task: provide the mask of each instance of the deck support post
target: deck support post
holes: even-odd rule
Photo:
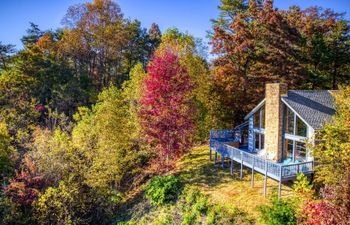
[[[231,175],[233,175],[233,159],[231,159],[230,170]]]
[[[210,161],[212,161],[212,150],[210,146],[209,157]]]
[[[282,182],[280,179],[279,183],[278,192],[278,199],[282,198],[281,197],[281,190]]]
[[[279,176],[279,180],[278,195],[278,199],[282,198],[281,197],[281,193],[282,189],[281,191],[282,185],[282,166],[280,167]]]
[[[251,186],[253,189],[254,185],[254,172],[255,162],[255,158],[253,158],[252,171],[252,177]]]
[[[221,167],[224,168],[224,162],[225,156],[221,154],[220,156],[221,158]]]
[[[266,160],[265,167],[265,171],[264,186],[264,195],[266,198],[267,192],[267,177],[268,165]]]
[[[241,162],[240,175],[240,179],[244,178],[243,177],[243,154],[241,151]]]

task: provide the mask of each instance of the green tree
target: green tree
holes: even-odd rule
[[[85,214],[84,205],[78,204],[83,201],[79,198],[86,197],[81,195],[80,194],[79,189],[74,185],[68,185],[64,182],[60,182],[57,188],[49,187],[40,197],[36,204],[38,219],[41,224],[86,224],[85,220],[79,216]]]
[[[11,175],[14,164],[14,160],[15,152],[13,147],[11,144],[12,138],[9,134],[5,123],[0,121],[0,176],[0,182],[3,182],[7,177],[10,173]]]
[[[157,49],[161,41],[162,34],[159,28],[158,24],[154,23],[152,23],[152,24],[148,31],[150,42],[150,56],[152,56],[153,52]]]
[[[2,69],[6,70],[7,69],[7,65],[9,62],[13,53],[15,53],[14,45],[8,44],[7,45],[3,44],[0,40],[0,70]]]
[[[35,81],[32,77],[22,74],[14,68],[7,71],[0,72],[0,120],[6,123],[9,134],[14,138],[14,145],[18,151],[22,151],[26,149],[26,145],[30,142],[30,137],[35,125],[38,120],[39,114],[35,109],[37,102],[33,97],[33,93],[35,90]]]
[[[316,167],[317,175],[316,180],[324,184],[331,185],[340,185],[343,179],[350,175],[350,162],[349,158],[350,140],[350,87],[344,87],[338,92],[334,92],[336,107],[336,113],[331,122],[325,125],[323,129],[316,137],[319,143],[312,148],[312,153],[318,163]]]

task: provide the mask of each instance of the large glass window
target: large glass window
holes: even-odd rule
[[[253,117],[254,123],[254,128],[260,128],[260,110],[258,111],[254,114],[254,119]]]
[[[293,160],[293,141],[291,140],[285,139],[284,146],[284,153],[283,155],[285,160],[290,159],[288,160]]]
[[[301,139],[299,136],[303,137],[307,137],[307,125],[290,109],[285,105],[284,108],[284,130],[285,134],[289,134],[288,138],[293,139],[291,140],[285,138],[284,141],[284,150],[283,155],[284,160],[291,160],[301,162],[306,160],[307,153],[305,145],[305,144],[302,137]]]
[[[306,137],[307,135],[307,126],[297,115],[296,120],[296,135]]]
[[[265,106],[261,107],[257,112],[255,112],[253,117],[254,123],[254,128],[265,128]]]
[[[255,133],[255,149],[257,150],[261,149],[259,147],[260,140],[259,142],[259,133]]]
[[[305,143],[296,141],[295,144],[295,160],[301,162],[305,161],[306,157],[306,150]]]
[[[255,150],[258,151],[264,149],[264,134],[260,133],[255,133]]]
[[[294,134],[294,112],[291,110],[286,106],[284,106],[284,129],[285,133],[292,134]]]

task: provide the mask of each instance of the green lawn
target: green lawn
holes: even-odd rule
[[[204,146],[195,147],[178,162],[177,168],[177,172],[182,178],[186,184],[200,188],[205,193],[209,196],[210,201],[216,204],[224,205],[230,207],[235,207],[246,212],[255,219],[257,219],[259,215],[257,208],[257,206],[264,204],[268,204],[269,199],[264,197],[263,190],[263,186],[264,176],[256,172],[255,175],[255,184],[253,189],[251,186],[251,169],[244,167],[243,179],[240,181],[239,174],[240,164],[235,164],[235,170],[233,175],[230,174],[229,162],[226,163],[224,170],[219,162],[215,166],[213,162],[209,160],[209,145],[202,145]],[[268,179],[267,194],[271,196],[272,192],[277,191],[278,183],[272,179]],[[295,195],[291,187],[284,185],[282,187],[282,198],[291,197]]]

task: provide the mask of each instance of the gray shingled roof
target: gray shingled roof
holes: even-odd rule
[[[321,129],[325,122],[330,121],[331,117],[335,112],[334,103],[334,99],[330,92],[326,90],[289,90],[287,96],[282,98],[282,100],[296,112],[303,119],[314,129],[317,130]]]

